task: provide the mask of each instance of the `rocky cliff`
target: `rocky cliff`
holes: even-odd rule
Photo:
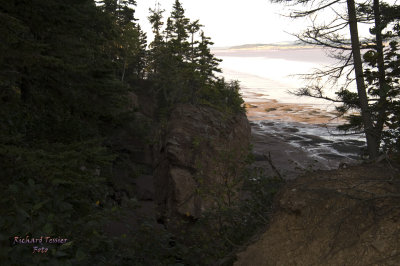
[[[222,200],[228,203],[235,198],[235,191],[240,182],[240,170],[244,163],[249,150],[250,138],[250,126],[245,113],[233,114],[226,114],[209,107],[181,104],[172,111],[168,122],[164,125],[158,138],[159,142],[154,148],[154,172],[155,198],[163,215],[173,215],[180,214],[196,218],[205,210]]]

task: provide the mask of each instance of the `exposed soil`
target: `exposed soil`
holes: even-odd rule
[[[381,164],[353,166],[345,169],[322,171],[310,173],[287,183],[276,197],[273,217],[269,227],[257,242],[247,247],[245,251],[238,254],[238,260],[234,265],[255,265],[259,266],[266,265],[400,265],[400,172],[392,165],[386,162]]]

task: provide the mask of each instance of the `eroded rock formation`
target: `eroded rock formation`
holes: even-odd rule
[[[234,191],[240,182],[240,170],[243,165],[249,150],[250,132],[250,126],[245,113],[229,115],[208,107],[183,104],[176,107],[172,112],[169,120],[159,137],[159,144],[154,149],[154,166],[155,197],[162,213],[166,215],[173,214],[180,214],[197,218],[205,210],[211,207],[219,200],[230,201],[235,199]]]

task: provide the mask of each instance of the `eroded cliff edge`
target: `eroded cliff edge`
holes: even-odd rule
[[[196,106],[188,104],[179,104],[172,112],[167,123],[159,129],[158,143],[154,146],[154,174],[155,198],[162,215],[181,215],[199,217],[203,211],[212,207],[215,203],[213,197],[221,196],[219,189],[230,186],[233,190],[240,177],[234,175],[239,173],[239,169],[245,166],[245,160],[249,151],[250,139],[250,125],[244,112],[233,114],[225,113],[206,106]]]
[[[242,178],[240,171],[246,165],[245,161],[249,153],[251,132],[250,125],[245,112],[225,112],[206,105],[179,104],[174,107],[165,119],[159,120],[156,111],[157,107],[152,99],[144,95],[132,95],[132,105],[135,110],[135,123],[131,126],[126,126],[116,133],[113,142],[113,148],[123,155],[118,158],[114,167],[114,177],[112,183],[115,193],[115,197],[122,206],[132,198],[138,200],[138,208],[131,211],[131,221],[143,218],[157,220],[163,224],[166,217],[179,216],[198,218],[202,212],[215,206],[215,202],[222,197],[227,197],[226,201],[233,200],[238,196],[234,191],[239,188]],[[137,130],[147,132],[145,136],[134,134]],[[121,234],[127,230],[117,230],[117,234]],[[135,174],[136,169],[141,169],[140,174]],[[137,125],[142,126],[143,130],[138,130]]]

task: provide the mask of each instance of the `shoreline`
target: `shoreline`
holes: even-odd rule
[[[284,178],[288,180],[293,179],[307,171],[336,169],[344,165],[356,164],[360,162],[361,152],[365,144],[362,138],[342,136],[332,136],[330,130],[332,130],[338,125],[345,121],[342,119],[337,119],[335,114],[330,112],[326,112],[311,105],[287,103],[282,103],[276,100],[250,101],[245,101],[246,113],[251,125],[251,133],[252,137],[253,153],[255,160],[253,166],[263,168],[265,173],[275,175],[274,171],[265,156],[271,155],[272,162]]]
[[[316,105],[310,104],[283,103],[276,100],[264,100],[262,101],[246,101],[245,105],[247,116],[251,121],[270,120],[278,120],[311,124],[328,125],[332,125],[336,126],[344,123],[346,121],[342,118],[339,118],[337,113],[335,111],[325,110],[317,107]]]
[[[261,166],[269,172],[273,171],[265,157],[270,151],[272,160],[276,167],[287,173],[287,179],[291,179],[302,173],[298,169],[334,169],[344,164],[360,163],[362,150],[365,145],[364,139],[358,136],[333,136],[332,132],[337,133],[336,127],[346,122],[345,118],[339,118],[334,104],[325,100],[295,96],[289,92],[305,86],[306,82],[295,76],[295,73],[306,73],[320,67],[331,64],[333,59],[326,55],[326,50],[317,48],[277,50],[273,49],[255,49],[247,47],[245,49],[235,50],[230,49],[213,51],[216,56],[224,60],[221,66],[223,71],[222,76],[229,80],[239,80],[241,86],[240,93],[244,101],[247,116],[252,128],[252,139],[254,155],[256,159],[255,165]]]

